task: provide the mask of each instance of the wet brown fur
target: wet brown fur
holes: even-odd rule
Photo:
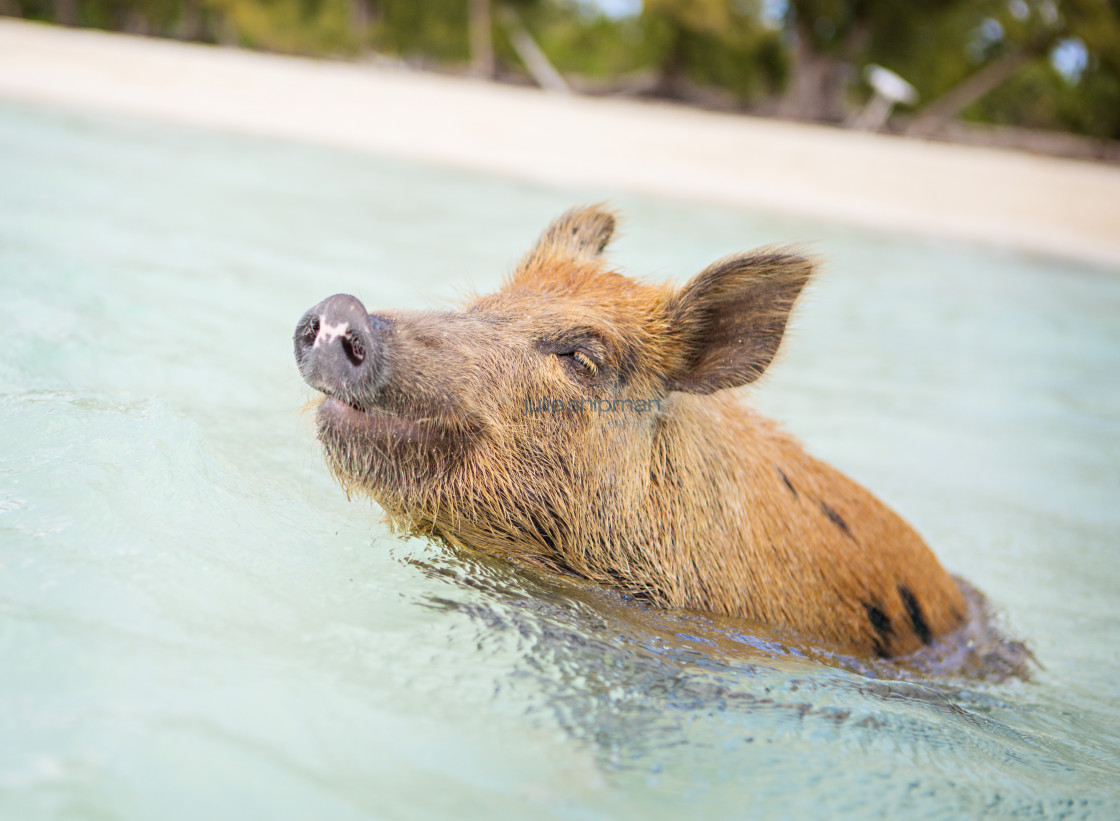
[[[499,291],[451,312],[377,312],[391,324],[386,343],[389,379],[372,407],[355,408],[328,401],[319,409],[320,436],[333,472],[348,491],[367,494],[383,506],[395,524],[411,531],[540,567],[571,572],[667,607],[694,608],[783,626],[839,649],[887,657],[910,653],[960,625],[967,608],[957,585],[912,528],[865,489],[804,451],[798,442],[744,404],[733,389],[760,376],[777,351],[790,309],[813,270],[811,261],[789,249],[763,250],[719,260],[683,287],[643,284],[611,270],[599,256],[614,229],[614,216],[600,207],[570,211],[550,226]],[[597,397],[659,400],[660,412],[526,413],[525,399]],[[589,372],[571,352],[578,351],[597,366]]]

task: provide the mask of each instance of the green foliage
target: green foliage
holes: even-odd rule
[[[596,78],[608,78],[631,73],[650,66],[655,58],[655,48],[638,18],[611,19],[600,13],[590,13],[574,3],[560,1],[538,4],[521,14],[543,50],[560,71]],[[512,53],[507,53],[507,60],[516,60]]]
[[[1010,80],[964,111],[964,118],[973,121],[1054,130],[1067,130],[1092,136],[1114,138],[1120,135],[1120,79],[1113,73],[1096,69],[1087,70],[1076,85],[1072,84],[1044,58],[1036,61]]]
[[[288,53],[317,54],[353,53],[356,46],[356,37],[350,26],[350,11],[347,0],[208,0],[209,6],[223,15],[226,22],[236,33],[239,44],[249,47]]]
[[[771,96],[779,92],[788,73],[788,60],[780,32],[773,30],[756,31],[739,43],[731,46],[711,35],[698,39],[690,56],[694,67],[690,76],[696,83],[726,88],[745,103]]]
[[[697,84],[717,87],[729,91],[744,102],[768,96],[776,92],[785,76],[787,65],[780,31],[767,26],[761,18],[760,5],[752,0],[645,0],[641,18],[654,51],[654,64],[661,74],[663,90],[670,95],[677,80],[685,78]]]
[[[1092,136],[1120,138],[1120,6],[1109,0],[975,0],[956,9],[943,38],[934,41],[923,59],[934,69],[929,87],[932,96],[943,93],[977,70],[981,63],[1015,51],[1028,59],[1018,72],[966,108],[961,114],[972,121],[1054,130],[1068,130]],[[1068,78],[1057,72],[1050,59],[1052,47],[1067,38],[1085,47],[1087,66],[1078,78]],[[976,33],[982,26],[1002,32],[1002,38],[978,50]],[[972,40],[961,37],[971,31]]]
[[[924,0],[920,3],[895,0],[789,0],[789,25],[799,36],[808,38],[814,52],[831,54],[848,59],[857,59],[862,51],[879,55],[891,55],[905,63],[913,53],[930,50],[930,33],[936,29],[943,29],[945,21],[964,7],[974,7],[986,0]]]
[[[468,0],[382,0],[379,4],[379,20],[374,24],[373,44],[376,49],[408,58],[420,58],[437,62],[463,63],[469,60],[468,13]]]
[[[593,0],[492,0],[494,10],[510,6],[560,72],[608,81],[628,75],[653,76],[660,94],[687,97],[696,86],[717,88],[746,104],[762,104],[798,87],[809,64],[841,82],[825,90],[841,108],[869,92],[859,83],[860,69],[873,61],[894,70],[916,87],[924,104],[945,94],[1004,56],[1014,56],[1010,77],[998,76],[962,113],[977,121],[1069,130],[1120,139],[1120,4],[1112,0],[789,0],[784,6],[757,0],[644,0],[640,15],[615,20],[596,10]],[[465,66],[470,62],[470,0],[17,0],[22,15],[36,20],[65,20],[94,27],[233,44],[279,52],[318,55],[356,55],[371,49],[427,64]],[[1065,77],[1046,58],[1055,42],[1083,43],[1087,62],[1079,77]],[[493,30],[496,57],[502,74],[523,72],[518,56],[507,41],[500,15],[495,12]],[[785,9],[781,21],[766,16],[776,8]],[[820,93],[802,83],[800,92]]]
[[[899,25],[897,21],[877,32],[871,40],[863,57],[865,61],[882,65],[900,74],[918,90],[922,100],[926,101],[946,92],[977,69],[979,62],[973,58],[972,44],[976,41],[979,22],[970,1],[944,5],[936,13],[926,9],[915,18],[912,26]]]

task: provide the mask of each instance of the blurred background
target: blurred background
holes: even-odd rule
[[[539,85],[561,92],[663,98],[713,108],[962,141],[1014,146],[1061,155],[1119,159],[1120,119],[1120,6],[1111,0],[928,0],[924,2],[813,0],[0,0],[0,14],[43,21],[295,54],[404,63],[415,67]]]

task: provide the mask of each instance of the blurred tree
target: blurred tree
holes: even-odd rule
[[[655,43],[657,80],[652,92],[658,96],[679,99],[689,97],[689,82],[718,86],[729,90],[742,100],[771,93],[780,83],[785,71],[779,29],[766,24],[761,13],[760,0],[644,0],[642,18],[648,37]]]
[[[968,5],[966,15],[973,25],[974,38],[965,42],[965,59],[959,59],[959,49],[948,52],[958,75],[955,82],[921,110],[908,126],[908,134],[935,134],[946,122],[967,111],[973,119],[1046,128],[1064,127],[1099,136],[1120,137],[1120,114],[1116,114],[1120,81],[1120,7],[1108,0],[979,0]],[[1075,50],[1079,66],[1063,75],[1055,64],[1055,50],[1062,46]]]
[[[491,0],[469,0],[470,6],[469,32],[470,36],[470,53],[473,73],[477,76],[492,79],[495,75],[495,67]]]
[[[420,64],[437,63],[465,64],[470,60],[469,13],[469,0],[380,0],[380,17],[374,28],[372,44],[377,50],[395,54]]]
[[[352,27],[352,10],[350,0],[203,0],[213,9],[219,12],[240,45],[285,53],[320,54],[353,54],[358,48],[360,36]]]
[[[542,77],[540,54],[578,87],[751,107],[811,121],[841,122],[867,90],[860,72],[871,61],[892,69],[917,88],[923,107],[908,125],[914,133],[930,133],[954,118],[1075,131],[1120,139],[1120,0],[809,0],[629,0],[629,5],[595,0],[0,0],[0,12],[56,22],[305,54],[356,55],[371,50],[396,55],[421,66],[455,66],[488,77],[524,78],[523,61],[530,54]],[[518,26],[497,24],[505,8],[515,9]],[[527,48],[527,36],[540,50]]]
[[[778,111],[781,115],[799,119],[827,122],[839,122],[845,119],[850,107],[849,94],[857,75],[855,69],[869,62],[878,62],[892,69],[921,89],[921,83],[912,80],[907,57],[929,45],[929,32],[944,29],[943,18],[959,6],[967,4],[973,0],[927,0],[921,4],[882,0],[789,0],[786,11],[785,26],[792,40],[790,78]]]

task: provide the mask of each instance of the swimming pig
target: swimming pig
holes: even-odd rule
[[[722,258],[680,287],[640,283],[611,269],[600,256],[615,228],[612,213],[596,207],[571,210],[552,223],[496,293],[475,299],[459,311],[369,310],[354,296],[334,295],[309,310],[295,328],[295,356],[306,383],[326,395],[317,411],[318,434],[331,470],[346,490],[371,496],[400,528],[527,564],[572,573],[661,605],[744,617],[792,630],[842,651],[889,657],[910,653],[960,625],[968,609],[961,590],[913,528],[863,487],[807,453],[797,441],[749,407],[736,390],[761,376],[778,351],[790,310],[813,271],[812,261],[789,250],[764,250]]]

